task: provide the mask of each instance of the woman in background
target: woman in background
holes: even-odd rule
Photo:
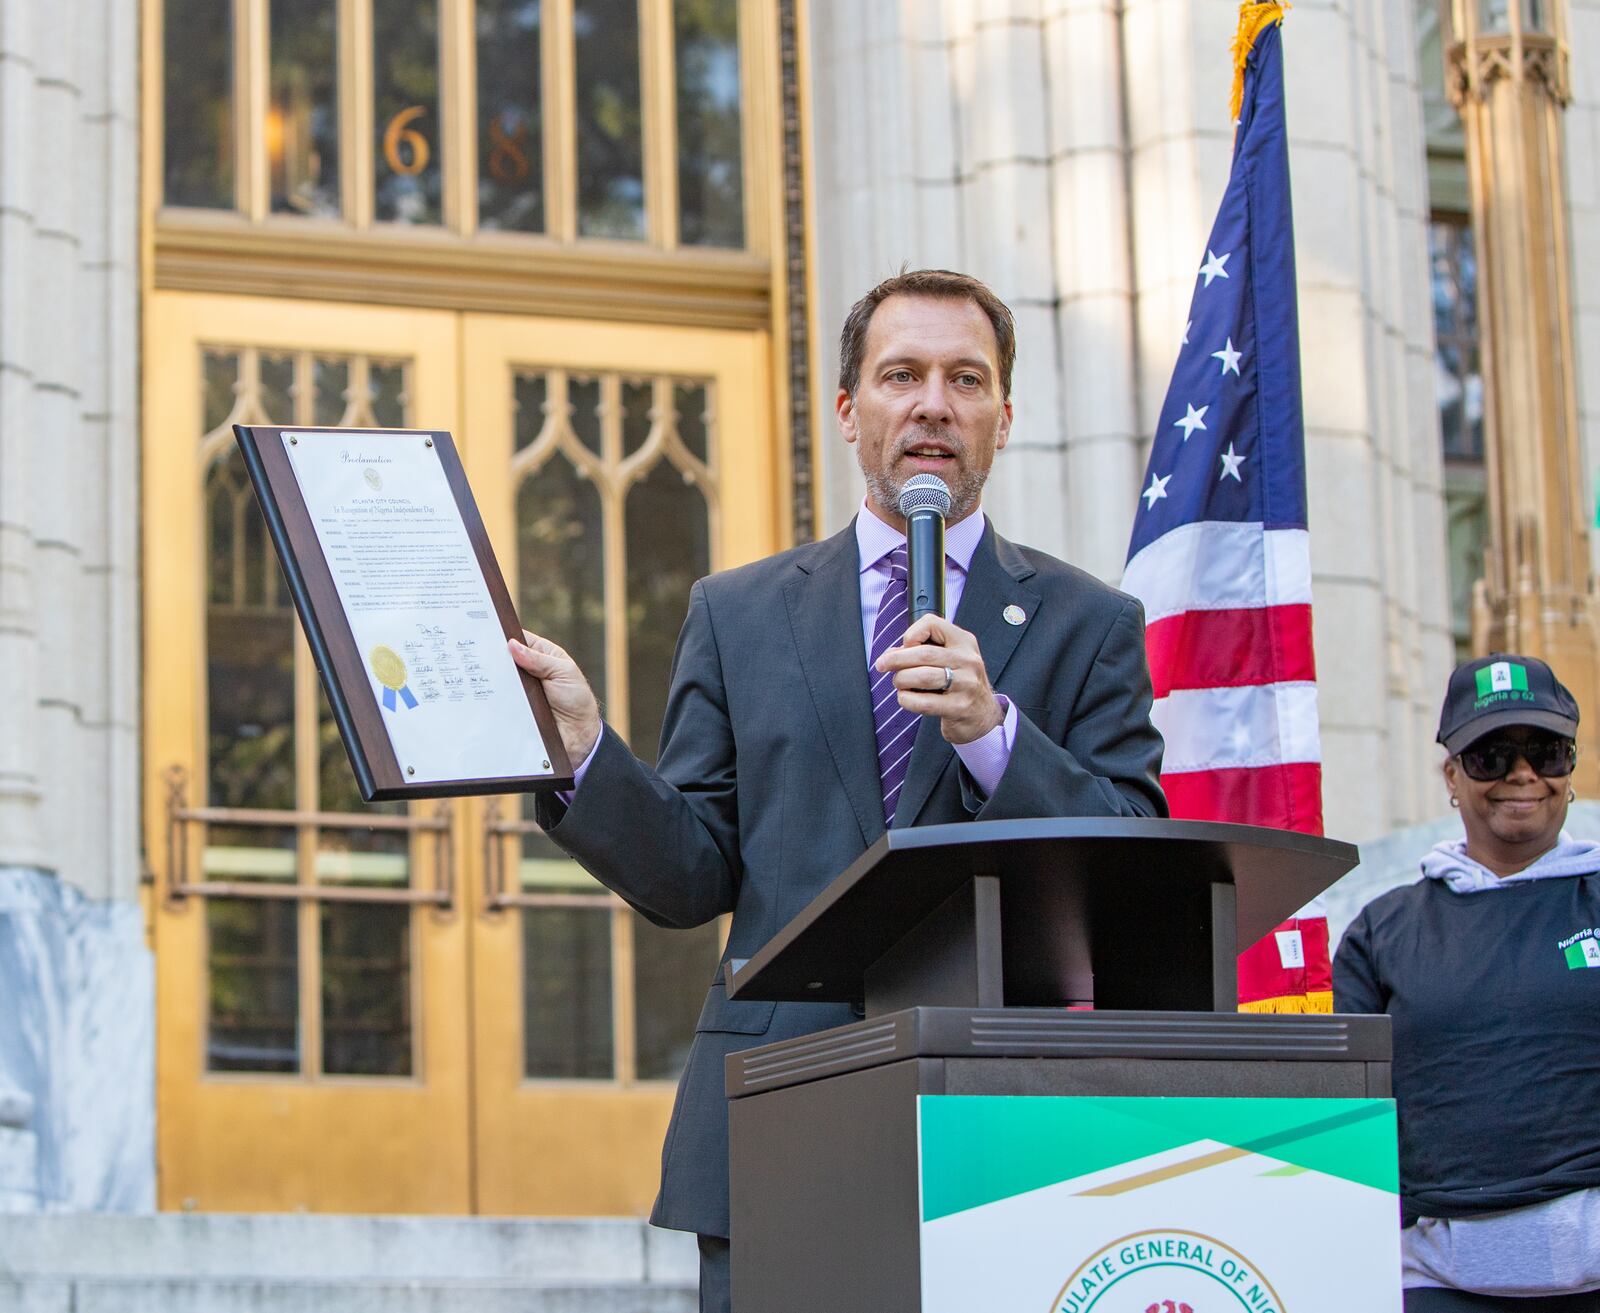
[[[1403,1281],[1406,1313],[1499,1309],[1600,1313],[1600,845],[1564,835],[1580,709],[1543,661],[1497,653],[1459,666],[1450,677],[1438,738],[1449,755],[1442,769],[1452,806],[1460,809],[1465,837],[1437,844],[1422,860],[1423,879],[1375,898],[1349,927],[1334,960],[1335,1010],[1393,1017],[1393,1080],[1399,1122]]]

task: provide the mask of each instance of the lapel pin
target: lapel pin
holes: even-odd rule
[[[1014,603],[1006,607],[1002,613],[1005,621],[1012,626],[1020,626],[1026,621],[1026,614],[1022,608]]]

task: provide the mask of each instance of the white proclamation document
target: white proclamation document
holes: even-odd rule
[[[408,784],[551,775],[550,760],[436,447],[424,434],[286,431],[281,438],[382,713],[399,766]]]

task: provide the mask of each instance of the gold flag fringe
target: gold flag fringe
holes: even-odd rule
[[[1239,1012],[1289,1014],[1330,1014],[1334,1011],[1331,991],[1313,991],[1303,995],[1290,995],[1239,1003],[1238,1008]]]
[[[1282,22],[1287,9],[1292,7],[1288,0],[1280,2],[1257,2],[1253,0],[1241,2],[1239,26],[1231,46],[1234,74],[1230,103],[1231,119],[1237,123],[1242,110],[1245,74],[1249,57],[1260,34],[1270,25]]]

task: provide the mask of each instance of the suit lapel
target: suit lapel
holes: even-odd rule
[[[1036,572],[1013,544],[997,535],[991,525],[986,531],[973,558],[955,623],[975,634],[983,654],[990,684],[996,688],[1023,634],[1035,624],[1042,597],[1026,581]],[[1023,614],[1023,623],[1017,626],[1004,619],[1007,607],[1017,606]]]
[[[976,635],[991,686],[997,688],[1002,674],[1025,630],[1034,624],[1041,600],[1039,594],[1023,582],[1036,572],[1014,546],[997,535],[989,523],[972,558],[954,623]],[[944,739],[937,719],[930,717],[919,727],[896,815],[896,828],[915,824],[943,773],[957,760],[954,750]],[[1025,622],[1016,626],[1005,620],[1005,609],[1014,605],[1022,610]]]
[[[870,844],[884,832],[882,797],[861,618],[859,562],[853,521],[850,526],[797,560],[798,572],[784,587],[784,597],[802,670],[839,776],[860,825],[864,842]]]

